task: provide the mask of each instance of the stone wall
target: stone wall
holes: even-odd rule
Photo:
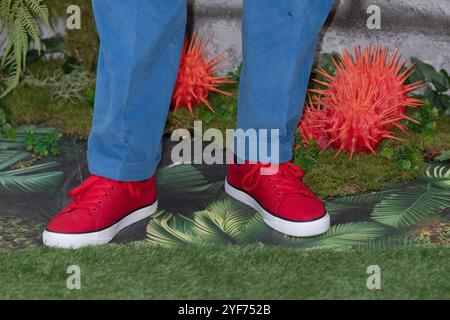
[[[398,48],[405,57],[415,56],[439,68],[445,68],[450,70],[450,0],[336,0],[335,7],[323,29],[320,44],[320,51],[325,52],[335,51],[340,52],[345,48],[350,48],[358,43],[362,45],[367,43],[381,41],[383,44]],[[242,59],[241,48],[241,26],[242,0],[188,0],[189,6],[189,31],[195,30],[203,34],[210,39],[210,44],[218,51],[226,50],[229,54],[231,61],[235,67]],[[370,5],[378,5],[381,10],[381,30],[369,30],[366,25],[369,15],[366,11]],[[64,19],[59,19],[56,23],[57,28],[56,32],[64,32]],[[54,36],[55,30],[44,30],[44,37]]]
[[[429,1],[415,0],[336,0],[335,6],[323,30],[319,49],[324,52],[336,51],[340,52],[345,48],[351,48],[357,43],[363,45],[367,43],[381,41],[383,44],[398,48],[405,57],[415,56],[439,68],[445,68],[450,70],[450,0],[433,0]],[[217,50],[227,50],[234,64],[241,60],[241,24],[242,0],[189,0],[191,21],[190,28],[205,34]],[[369,30],[366,24],[369,16],[366,9],[371,5],[378,5],[381,10],[381,30]]]

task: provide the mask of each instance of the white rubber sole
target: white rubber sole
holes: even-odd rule
[[[113,225],[100,231],[88,233],[59,233],[46,230],[43,233],[43,241],[44,245],[51,247],[70,249],[74,249],[89,246],[105,244],[111,241],[120,231],[133,224],[154,214],[157,209],[157,200],[151,205],[140,209],[128,215]]]
[[[328,214],[321,218],[316,220],[305,222],[297,222],[285,220],[273,215],[260,206],[260,204],[252,197],[246,193],[232,186],[225,179],[225,191],[233,198],[255,209],[262,217],[265,223],[273,229],[284,234],[297,237],[309,237],[318,235],[326,232],[330,226],[330,218]]]

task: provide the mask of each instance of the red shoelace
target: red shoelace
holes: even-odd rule
[[[268,168],[272,165],[270,163],[264,164],[260,163],[254,164],[252,168],[244,177],[242,183],[245,191],[249,192],[255,189],[262,179],[266,178],[268,182],[272,184],[272,188],[276,191],[278,197],[289,194],[300,194],[317,199],[317,198],[308,188],[301,179],[303,177],[304,173],[302,169],[291,162],[280,163],[278,170],[275,174],[267,175],[262,175],[260,171],[263,168]]]
[[[77,187],[68,192],[68,196],[74,200],[64,209],[64,212],[69,212],[75,209],[82,209],[96,211],[98,206],[102,204],[104,200],[109,198],[111,190],[115,190],[117,188],[117,184],[121,183],[125,185],[131,196],[136,197],[140,197],[140,191],[134,186],[132,182],[117,182],[104,178],[92,175]]]

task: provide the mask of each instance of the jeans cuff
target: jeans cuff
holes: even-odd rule
[[[148,179],[154,175],[160,159],[154,160],[138,162],[129,162],[113,159],[88,150],[87,155],[89,172],[92,174],[118,181],[140,181]]]

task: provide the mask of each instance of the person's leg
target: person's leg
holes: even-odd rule
[[[106,243],[112,240],[115,235],[126,227],[155,213],[157,208],[157,199],[154,172],[160,158],[161,140],[180,61],[186,21],[186,0],[92,0],[101,43],[98,71],[94,119],[88,146],[88,159],[89,169],[92,175],[79,186],[68,193],[73,200],[51,220],[43,234],[44,245],[55,247],[72,248]]]
[[[137,181],[147,179],[153,175],[160,158],[161,140],[179,66],[186,22],[186,0],[93,0],[94,11],[101,43],[99,57],[94,118],[88,145],[88,162],[90,173],[119,181]]]
[[[259,135],[257,141],[244,141],[248,135],[236,134],[236,143],[235,152],[239,163],[230,164],[225,185],[226,192],[236,199],[252,207],[261,214],[264,221],[275,230],[293,236],[313,236],[326,232],[330,225],[330,219],[321,200],[313,194],[301,180],[303,170],[291,163],[296,128],[301,116],[312,64],[316,49],[316,40],[320,30],[333,4],[333,0],[280,0],[276,1],[264,0],[244,0],[243,43],[244,63],[240,81],[238,119],[238,128],[241,133],[254,129],[259,133],[273,129],[278,130],[279,135]],[[271,174],[262,172],[272,166]],[[241,146],[248,146],[244,152]]]
[[[313,60],[316,50],[316,40],[321,28],[327,17],[333,4],[334,0],[280,0],[276,1],[264,0],[255,1],[251,0],[244,0],[243,29],[243,52],[244,60],[239,89],[238,129],[279,129],[279,163],[291,160],[296,128],[301,116]],[[257,161],[248,153],[239,158]],[[271,141],[259,141],[261,148],[271,149],[265,144]]]

